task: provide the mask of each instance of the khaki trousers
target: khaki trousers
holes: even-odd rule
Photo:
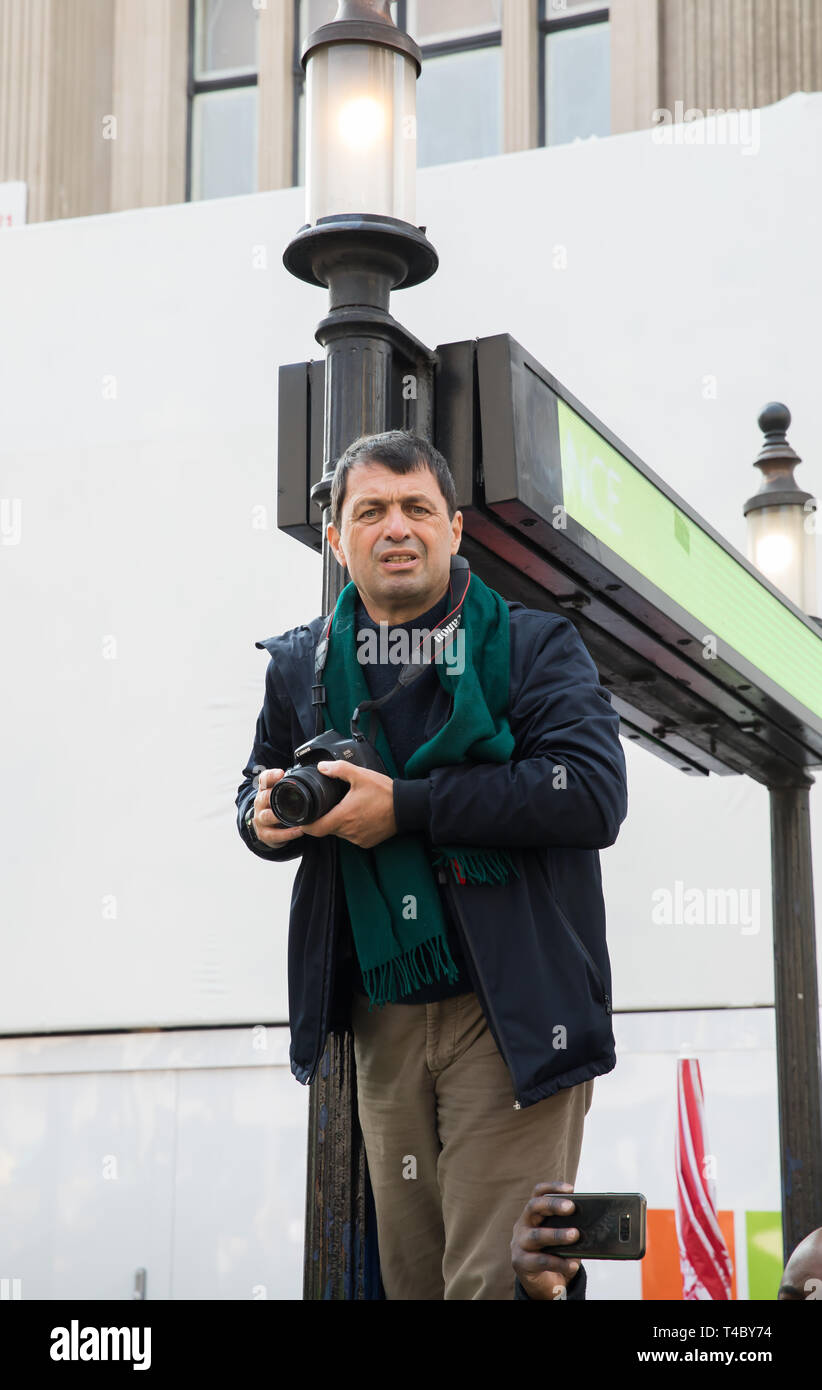
[[[593,1080],[566,1089],[521,1110],[515,1110],[512,1082],[474,992],[431,1004],[389,1005],[369,1012],[367,998],[355,993],[352,1010],[359,1114],[374,1195],[383,1286],[388,1300],[513,1300],[514,1282],[510,1248],[513,1227],[538,1180],[575,1182],[585,1117],[592,1101]]]

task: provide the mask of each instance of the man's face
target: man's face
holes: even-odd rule
[[[451,520],[435,475],[426,465],[407,474],[398,474],[380,463],[366,461],[356,464],[348,473],[339,531],[329,524],[328,539],[337,560],[346,567],[361,596],[368,612],[374,621],[406,622],[430,609],[447,591],[450,573],[450,557],[458,551],[462,529],[462,516],[458,510]]]

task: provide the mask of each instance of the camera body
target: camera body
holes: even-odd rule
[[[340,802],[349,789],[348,784],[341,779],[327,777],[316,770],[319,761],[340,761],[386,774],[386,768],[370,741],[362,733],[345,736],[332,729],[320,734],[295,750],[294,763],[270,792],[270,806],[275,815],[286,826],[293,827],[313,822],[324,815]]]

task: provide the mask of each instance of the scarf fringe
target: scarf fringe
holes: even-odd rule
[[[447,848],[441,849],[434,861],[435,866],[442,865],[450,869],[458,882],[475,884],[498,883],[505,883],[512,874],[519,879],[519,873],[509,852],[504,849],[473,849],[461,847]]]
[[[370,1003],[369,1013],[374,1006],[380,1007],[410,993],[425,984],[432,984],[436,980],[444,978],[451,984],[458,979],[458,970],[451,956],[446,939],[438,935],[417,945],[400,957],[396,957],[378,966],[361,972]]]

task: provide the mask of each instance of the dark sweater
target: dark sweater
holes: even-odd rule
[[[378,712],[383,731],[400,775],[408,760],[424,740],[422,736],[431,700],[440,682],[433,664],[408,687],[398,690]],[[442,887],[438,884],[446,925],[446,936],[451,955],[460,975],[453,984],[442,978],[397,999],[397,1003],[410,1004],[428,1003],[475,991],[448,900]],[[360,600],[357,609],[357,633],[366,630],[377,633],[377,655],[391,655],[391,633],[401,629],[409,633],[434,629],[449,610],[449,596],[447,593],[433,608],[406,623],[388,625],[388,642],[379,643],[380,624],[373,621]],[[395,686],[402,666],[388,660],[362,664],[371,698],[379,698]],[[366,994],[355,951],[353,955],[353,986],[362,994]],[[362,727],[368,729],[366,714]]]

